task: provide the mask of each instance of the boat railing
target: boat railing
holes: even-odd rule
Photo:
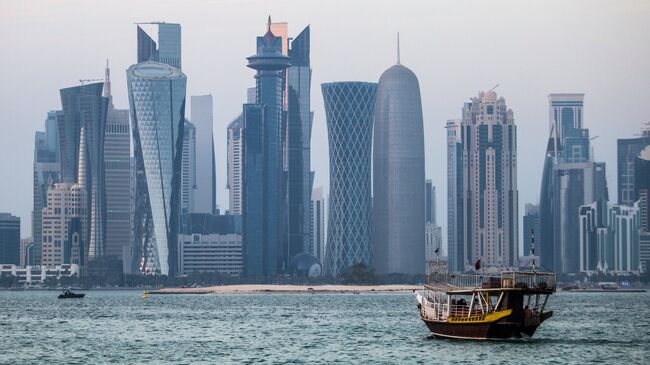
[[[501,275],[501,287],[504,288],[538,289],[545,290],[556,290],[556,277],[554,273],[536,272],[530,272],[512,271],[510,272],[503,272]]]
[[[429,286],[441,290],[476,289],[504,288],[508,289],[512,288],[546,290],[556,290],[556,278],[554,273],[540,272],[506,271],[499,275],[491,274],[442,274],[440,273],[432,274],[429,279]]]
[[[463,274],[443,274],[438,273],[430,275],[430,285],[440,286],[441,285],[450,287],[450,289],[481,288],[486,286],[496,281],[499,282],[499,276],[493,275]]]

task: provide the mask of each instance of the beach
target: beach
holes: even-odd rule
[[[249,285],[230,285],[214,286],[195,288],[164,288],[149,291],[149,294],[210,294],[275,293],[339,293],[398,292],[411,291],[421,289],[423,286],[411,285],[314,285],[310,286],[306,285],[269,285],[251,284]]]

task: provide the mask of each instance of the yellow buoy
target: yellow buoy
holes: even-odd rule
[[[143,300],[148,298],[148,292],[145,290],[142,295],[142,298]]]

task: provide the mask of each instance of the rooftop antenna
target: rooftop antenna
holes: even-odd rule
[[[400,43],[399,32],[397,32],[397,64],[400,65]]]

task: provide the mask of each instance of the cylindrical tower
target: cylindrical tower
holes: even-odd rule
[[[326,247],[326,270],[330,275],[337,276],[344,272],[352,265],[361,263],[367,266],[372,266],[372,249],[370,244],[372,223],[371,219],[372,209],[371,186],[371,154],[373,121],[375,101],[376,84],[365,82],[335,82],[322,85],[328,130],[330,166],[330,190],[327,246]]]

